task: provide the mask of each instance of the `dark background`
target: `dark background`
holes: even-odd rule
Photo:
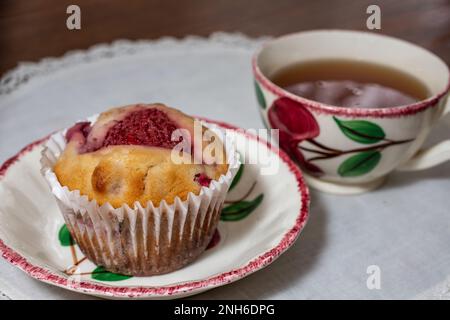
[[[371,4],[378,4],[381,8],[381,30],[375,32],[396,36],[416,43],[430,49],[450,64],[450,0],[404,0],[400,1],[350,0],[331,1],[319,0],[308,1],[294,0],[185,0],[174,1],[149,0],[0,0],[0,74],[16,66],[19,61],[36,61],[47,56],[58,56],[69,50],[87,48],[95,43],[111,41],[118,38],[139,39],[153,39],[163,36],[181,37],[191,34],[205,36],[215,31],[242,32],[251,36],[270,35],[274,36],[306,29],[329,28],[336,28],[366,30],[366,7]],[[66,28],[66,7],[71,4],[78,4],[81,9],[81,30],[71,31]]]

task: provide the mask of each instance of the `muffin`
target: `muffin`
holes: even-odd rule
[[[48,182],[62,212],[68,228],[80,248],[89,259],[109,271],[128,275],[143,276],[162,274],[176,270],[193,261],[205,250],[217,226],[225,196],[238,165],[238,161],[232,145],[220,137],[221,131],[208,128],[181,112],[161,104],[139,104],[111,109],[100,114],[95,121],[78,122],[64,133],[60,132],[52,136],[44,148],[42,160],[44,176]],[[200,139],[194,138],[194,133],[200,133]]]

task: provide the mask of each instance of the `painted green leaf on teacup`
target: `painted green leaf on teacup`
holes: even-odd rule
[[[241,178],[244,170],[244,162],[243,158],[241,154],[239,154],[241,161],[240,167],[239,168],[230,186],[229,190],[231,190],[237,185]]]
[[[378,125],[372,122],[367,121],[363,120],[341,120],[335,117],[333,118],[345,136],[354,141],[365,144],[371,144],[379,142],[385,138],[385,133],[383,129]]]
[[[119,274],[114,273],[107,271],[103,268],[103,267],[99,266],[92,272],[91,276],[93,279],[101,281],[120,281],[132,278],[132,276]]]
[[[266,102],[262,91],[259,85],[256,81],[254,81],[254,85],[257,99],[259,104],[262,109],[266,109]]]
[[[365,151],[352,156],[347,159],[339,166],[338,171],[338,175],[345,177],[354,177],[363,175],[369,172],[375,168],[379,162],[381,158],[381,153],[378,151]]]
[[[221,218],[222,221],[238,221],[243,219],[251,213],[260,205],[263,200],[263,194],[259,194],[254,200],[248,201],[242,201],[234,203],[222,209]]]
[[[65,223],[60,229],[58,233],[58,238],[60,242],[61,246],[69,246],[73,244],[74,244],[74,242],[70,233]]]

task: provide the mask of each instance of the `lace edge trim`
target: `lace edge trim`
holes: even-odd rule
[[[444,281],[429,289],[421,293],[415,297],[414,296],[413,300],[450,300],[450,276],[448,276]]]
[[[110,58],[136,54],[151,50],[151,51],[186,48],[193,48],[197,49],[202,46],[208,46],[212,44],[245,49],[254,49],[270,38],[266,36],[256,38],[252,38],[241,33],[234,33],[216,32],[206,37],[190,35],[180,39],[173,37],[164,37],[153,40],[135,40],[119,39],[109,43],[104,43],[96,44],[84,50],[71,50],[58,57],[47,57],[35,62],[19,62],[18,66],[5,73],[0,79],[0,96],[8,94],[16,90],[23,84],[35,77],[42,76],[63,68],[89,62]]]

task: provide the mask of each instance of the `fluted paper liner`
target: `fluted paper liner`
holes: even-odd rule
[[[163,200],[157,208],[149,201],[144,208],[137,200],[132,208],[126,204],[119,208],[114,208],[109,202],[101,206],[94,200],[89,200],[86,195],[81,195],[78,190],[70,191],[67,187],[60,184],[52,168],[66,145],[65,130],[53,134],[46,143],[41,157],[42,173],[48,183],[62,213],[68,228],[82,251],[90,260],[110,271],[123,274],[144,276],[167,273],[178,269],[191,262],[205,250],[217,226],[224,201],[230,185],[240,165],[240,161],[235,149],[234,141],[220,129],[214,125],[202,123],[219,136],[224,143],[229,167],[227,173],[211,183],[209,187],[202,187],[198,196],[190,192],[185,202],[178,198],[170,206]]]

